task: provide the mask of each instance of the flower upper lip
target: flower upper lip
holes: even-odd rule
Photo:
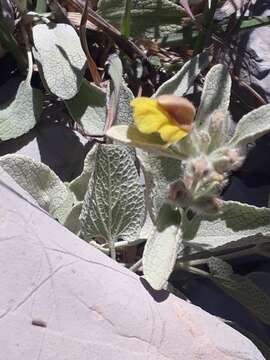
[[[163,141],[169,145],[177,142],[189,134],[192,128],[192,121],[195,115],[195,107],[187,99],[173,95],[163,95],[155,99],[144,97],[139,97],[130,102],[133,109],[134,120],[137,128],[141,133],[147,134],[158,133]]]

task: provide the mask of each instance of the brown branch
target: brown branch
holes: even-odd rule
[[[234,81],[236,81],[239,86],[240,87],[245,88],[261,105],[265,105],[268,103],[258,94],[259,93],[252,88],[252,87],[242,80],[237,76],[232,73],[231,72],[231,76]]]
[[[95,25],[105,32],[111,37],[121,50],[125,52],[131,59],[138,57],[145,61],[148,63],[147,57],[142,50],[138,47],[131,41],[122,37],[120,31],[110,24],[98,14],[94,11],[88,7],[87,15],[87,19]],[[82,3],[78,0],[67,0],[66,3],[70,4],[75,10],[82,13],[83,11],[83,7]]]
[[[86,34],[86,25],[87,21],[89,4],[89,0],[86,0],[82,15],[81,20],[79,31],[80,36],[81,44],[86,56],[87,60],[88,67],[91,75],[96,85],[100,86],[100,85],[102,81],[96,65],[90,53],[87,41]]]

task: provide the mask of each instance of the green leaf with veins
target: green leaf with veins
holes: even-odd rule
[[[265,235],[270,234],[270,209],[266,208],[261,208],[231,201],[224,202],[222,215],[211,216],[207,217],[197,216],[195,227],[192,221],[190,225],[195,230],[191,232],[184,232],[185,245],[192,248],[192,253],[204,250],[213,250],[218,247],[225,246],[230,247],[230,243],[238,241],[243,238],[252,236],[260,233]]]
[[[99,88],[95,85],[90,83],[84,78],[80,90],[75,97],[69,100],[66,100],[65,103],[69,112],[74,120],[80,124],[80,125],[87,134],[94,136],[100,136],[104,135],[104,130],[107,110],[106,105],[106,93]]]
[[[109,118],[110,125],[112,125],[113,124],[117,114],[117,107],[118,109],[120,91],[123,83],[122,74],[123,76],[123,70],[122,63],[118,55],[114,54],[109,57],[108,64],[108,75],[109,75],[111,79],[108,85],[107,94],[108,120]]]
[[[86,58],[81,46],[80,40],[76,32],[73,27],[67,24],[58,24],[51,23],[47,24],[38,24],[34,26],[32,30],[33,34],[33,39],[34,45],[32,50],[39,69],[39,72],[46,87],[54,94],[62,99],[70,99],[78,93],[83,79],[85,68]]]
[[[182,68],[171,78],[162,84],[157,91],[152,97],[155,97],[166,94],[173,94],[179,96],[183,96],[193,84],[196,78],[208,65],[210,61],[211,57],[207,52],[203,52],[184,64]]]
[[[42,92],[36,89],[32,88],[30,84],[26,81],[22,81],[19,86],[16,94],[14,98],[3,105],[0,105],[0,141],[3,141],[18,137],[26,133],[33,128],[36,124],[40,116],[42,109],[43,96]],[[5,92],[7,87],[9,86],[9,81],[5,85],[0,88],[1,92]]]
[[[145,179],[146,191],[146,204],[153,222],[155,222],[160,210],[162,206],[166,200],[168,193],[169,185],[180,177],[181,173],[181,161],[174,159],[163,157],[158,156],[154,154],[150,154],[140,150],[137,150],[137,155],[141,164]]]
[[[231,79],[228,70],[224,65],[219,64],[214,66],[213,66],[206,76],[201,98],[201,102],[196,115],[196,120],[198,125],[207,126],[210,119],[214,112],[219,111],[226,113],[228,109],[230,101],[231,89]]]
[[[244,145],[250,142],[253,142],[270,131],[270,104],[267,104],[256,109],[243,116],[237,125],[233,136],[229,143],[231,145],[235,147],[240,145]]]
[[[63,223],[66,217],[71,210],[74,202],[74,198],[66,186],[54,172],[47,166],[28,157],[22,155],[12,154],[3,156],[0,159],[0,166],[26,191],[35,199],[40,206],[56,219]]]
[[[84,239],[89,240],[102,237],[107,242],[112,250],[114,242],[120,239],[131,241],[135,240],[139,234],[144,217],[144,194],[135,165],[128,149],[122,146],[116,145],[99,145],[96,156],[96,162],[95,169],[89,183],[89,187],[84,200],[80,218],[81,224],[81,233]]]
[[[152,233],[145,245],[143,256],[143,267],[144,277],[155,290],[159,290],[163,288],[167,281],[174,267],[177,255],[178,249],[181,243],[181,234],[177,225],[171,225],[160,231],[155,228]]]
[[[95,163],[97,148],[98,146],[95,144],[92,148],[87,154],[84,161],[84,167],[82,173],[76,178],[72,181],[70,182],[69,187],[70,189],[74,194],[78,202],[79,201],[83,201],[88,188],[89,181],[92,174],[95,168]]]
[[[82,207],[82,202],[79,202],[72,208],[70,212],[66,218],[64,223],[63,224],[66,228],[75,234],[79,234],[81,226],[79,218],[81,213]]]
[[[147,37],[154,38],[159,38],[169,34],[177,30],[181,29],[180,24],[181,26],[182,17],[184,13],[181,7],[173,0],[132,0],[130,15],[131,22],[130,27],[132,36],[139,36],[143,34]],[[114,25],[120,29],[122,18],[125,10],[124,6],[125,4],[125,0],[100,0],[98,3],[98,13],[108,20]]]
[[[210,256],[219,257],[224,260],[228,260],[236,258],[245,257],[249,255],[269,256],[270,236],[264,235],[260,233],[256,233],[255,235],[243,237],[226,243],[220,246],[209,248],[206,250],[201,250],[202,246],[199,244],[197,248],[196,245],[191,243],[193,253],[189,254],[188,250],[183,254],[179,254],[179,262],[189,262],[191,265],[206,264]],[[184,244],[188,246],[190,244],[186,243]]]
[[[220,287],[223,291],[236,300],[242,305],[248,309],[254,316],[266,324],[270,325],[270,297],[259,287],[256,284],[249,275],[243,276],[233,273],[231,266],[220,259],[216,258],[211,258],[208,263],[211,272],[214,275],[212,279],[216,285]]]
[[[134,96],[131,90],[126,86],[124,82],[123,81],[120,87],[116,116],[115,121],[115,125],[131,125],[133,122],[133,118],[132,109],[130,105],[131,100],[133,100]]]

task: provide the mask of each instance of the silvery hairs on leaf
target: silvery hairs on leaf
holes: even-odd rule
[[[73,202],[73,198],[63,182],[59,178],[49,167],[26,156],[14,154],[2,156],[0,159],[0,166],[26,191],[36,200],[40,207],[47,211],[50,215],[61,222],[63,222],[65,218],[72,209]]]
[[[110,78],[108,85],[107,92],[107,110],[108,108],[107,121],[108,119],[111,126],[115,119],[117,112],[117,106],[118,108],[120,90],[123,82],[122,76],[123,72],[122,62],[117,54],[112,54],[109,58],[107,62],[107,72]]]
[[[43,95],[41,91],[36,89],[32,88],[27,80],[20,83],[16,93],[15,97],[10,100],[6,103],[0,106],[0,141],[3,141],[18,137],[26,133],[33,128],[36,124],[40,116],[42,109]],[[10,87],[10,82],[7,82],[4,86],[0,88],[0,92],[6,92],[6,87]]]
[[[80,40],[76,32],[71,25],[63,24],[58,24],[51,23],[47,24],[37,24],[32,28],[34,45],[32,50],[45,86],[55,95],[63,99],[69,99],[75,96],[79,91],[84,74],[86,59],[85,55],[81,47]]]
[[[76,178],[70,182],[69,187],[72,192],[77,200],[78,201],[83,201],[88,188],[89,181],[93,172],[95,168],[95,164],[96,156],[98,146],[96,143],[92,148],[87,154],[84,161],[84,167],[82,173]]]
[[[74,120],[79,123],[83,130],[88,134],[92,136],[100,136],[104,135],[104,130],[107,110],[106,105],[106,93],[95,85],[90,83],[85,79],[83,79],[80,89],[76,96],[69,100],[66,100],[65,103],[70,114]]]
[[[70,212],[67,216],[63,224],[66,228],[75,234],[78,235],[80,231],[81,226],[79,218],[81,213],[82,207],[82,202],[78,202],[75,206],[73,206]]]
[[[207,262],[210,272],[213,276],[215,276],[219,278],[228,279],[233,275],[233,270],[232,266],[228,263],[217,257],[210,257]]]
[[[243,116],[240,120],[237,125],[233,136],[228,145],[235,146],[244,145],[250,142],[253,142],[270,131],[270,104],[267,104],[256,109]]]
[[[119,239],[130,241],[135,240],[139,234],[144,217],[145,212],[144,205],[144,194],[134,162],[128,149],[119,145],[99,145],[96,157],[96,166],[89,183],[89,187],[84,200],[80,218],[81,224],[81,233],[83,238],[89,241],[97,237],[102,238],[109,243],[110,246]]]
[[[200,251],[200,246],[195,250],[194,246],[193,252],[189,255],[187,251],[183,254],[179,254],[179,258],[180,262],[198,261],[201,264],[207,263],[207,259],[209,259],[209,256],[218,257],[225,254],[226,258],[230,260],[230,255],[232,258],[245,256],[247,251],[251,254],[258,254],[263,256],[264,250],[269,247],[270,240],[270,236],[266,235],[262,235],[261,233],[256,233],[255,235],[244,237],[240,237],[239,239],[228,242],[223,245],[215,247]]]
[[[116,115],[115,121],[115,125],[131,125],[133,122],[133,118],[132,109],[130,105],[130,103],[134,98],[134,96],[132,92],[123,81],[122,83],[119,90],[119,96]]]
[[[149,283],[153,289],[158,290],[162,289],[166,283],[174,267],[176,259],[179,246],[181,242],[181,235],[178,226],[174,225],[170,225],[162,231],[159,231],[155,228],[146,243],[143,255],[143,269],[144,277]]]
[[[141,164],[143,172],[145,178],[146,192],[146,204],[153,222],[155,222],[158,215],[160,209],[166,200],[168,193],[169,185],[180,177],[181,173],[181,161],[164,157],[161,157],[154,154],[147,153],[141,150],[137,150],[137,155]]]
[[[181,19],[184,13],[181,7],[173,0],[131,0],[131,9],[130,13],[131,17],[131,32],[132,36],[140,36],[143,34],[144,36],[156,39],[158,33],[159,38],[169,34],[173,31],[180,28],[181,23]],[[102,0],[98,2],[98,13],[108,20],[111,23],[120,28],[121,21],[124,13],[124,0]]]
[[[218,286],[226,293],[237,301],[242,305],[248,309],[254,316],[266,324],[270,325],[270,297],[255,283],[249,275],[243,276],[236,274],[234,274],[232,268],[229,264],[218,258],[209,258],[208,265],[212,275],[213,275],[212,281]]]
[[[196,115],[196,121],[198,125],[202,124],[203,128],[207,126],[210,118],[213,113],[219,111],[225,114],[228,109],[230,101],[231,87],[231,79],[228,70],[224,65],[219,64],[212,67],[206,76],[201,98],[201,102]]]
[[[153,96],[154,97],[167,94],[173,94],[179,96],[183,96],[187,92],[194,82],[196,78],[208,65],[211,59],[210,55],[206,52],[197,55],[189,61],[184,64],[180,71],[179,71],[171,78],[162,84],[157,91]]]
[[[223,211],[221,215],[205,217],[198,217],[199,219],[197,226],[197,231],[192,232],[192,238],[185,238],[186,242],[185,241],[186,246],[191,247],[193,253],[204,250],[212,250],[220,246],[229,245],[230,242],[234,242],[246,237],[252,236],[260,233],[265,235],[270,234],[270,209],[266,208],[260,208],[232,201],[228,201],[223,203]]]

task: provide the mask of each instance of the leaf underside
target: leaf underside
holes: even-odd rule
[[[174,225],[171,225],[161,232],[160,232],[155,229],[146,243],[143,255],[143,267],[144,277],[155,290],[159,290],[162,289],[169,277],[174,267],[177,255],[178,248],[180,243],[181,239],[178,232],[178,227]]]
[[[109,242],[114,242],[120,239],[131,241],[135,240],[139,233],[144,217],[144,196],[143,189],[139,182],[138,174],[135,165],[128,149],[122,146],[116,145],[99,145],[96,157],[96,166],[89,183],[89,187],[84,200],[82,211],[80,218],[81,224],[81,232],[84,239],[91,240],[100,237]]]

